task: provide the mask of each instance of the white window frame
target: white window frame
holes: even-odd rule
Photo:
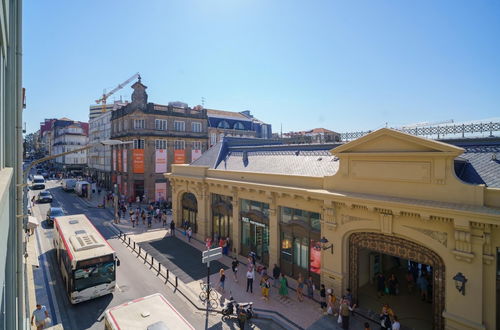
[[[145,120],[143,119],[134,119],[134,129],[145,129]]]
[[[145,140],[143,139],[135,139],[137,140],[132,140],[134,141],[133,145],[134,149],[145,149]]]
[[[155,129],[158,130],[167,130],[168,124],[167,120],[161,119],[155,119]]]
[[[183,140],[175,140],[174,143],[174,150],[185,150],[185,141]]]
[[[191,128],[192,132],[202,132],[202,123],[200,122],[192,122],[191,124]]]
[[[174,130],[177,131],[185,131],[185,121],[174,121]]]
[[[202,142],[200,141],[194,141],[193,144],[193,150],[201,150],[202,148]]]
[[[155,140],[155,149],[167,149],[167,140],[163,140],[159,139],[161,140]]]

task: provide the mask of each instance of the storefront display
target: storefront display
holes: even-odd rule
[[[191,227],[193,233],[197,233],[197,213],[198,207],[196,198],[193,194],[189,193],[185,193],[182,198],[182,222],[181,226]]]
[[[255,252],[257,260],[267,266],[269,261],[269,220],[268,216],[269,212],[269,206],[267,203],[245,200],[241,200],[241,208],[240,217],[242,230],[241,231],[241,252],[243,255],[247,255],[251,252]]]
[[[304,277],[312,276],[314,282],[319,286],[319,278],[321,267],[321,244],[319,243],[320,237],[320,214],[318,213],[284,207],[280,207],[280,219],[281,241],[280,262],[282,270],[289,276],[296,277],[300,274]]]
[[[230,241],[232,241],[232,217],[233,219],[232,197],[228,196],[220,195],[216,194],[212,194],[212,203],[211,207],[212,211],[212,237],[216,239],[220,237],[230,237]]]

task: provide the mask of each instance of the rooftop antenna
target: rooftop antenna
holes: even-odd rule
[[[204,107],[205,103],[205,97],[202,96],[201,99],[202,106]]]
[[[282,123],[280,123],[280,138],[282,138],[282,133],[283,135],[282,130]]]

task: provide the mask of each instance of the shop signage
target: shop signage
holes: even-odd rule
[[[158,173],[163,173],[167,172],[167,150],[165,149],[157,149],[155,155],[155,172]]]
[[[123,172],[127,172],[127,151],[125,148],[123,151]]]
[[[192,150],[191,160],[192,162],[199,158],[201,155],[202,154],[200,149],[196,149]]]
[[[120,150],[115,151],[117,152],[118,166],[118,171],[121,172],[122,172],[123,168],[122,167],[123,163],[122,162],[122,151]]]
[[[158,201],[164,200],[166,199],[167,187],[167,183],[165,182],[161,183],[155,183],[155,200]]]
[[[242,221],[245,222],[258,226],[262,227],[266,227],[266,225],[259,222],[258,222],[251,220],[247,217],[242,217]]]
[[[174,164],[185,164],[185,150],[174,150]]]
[[[144,149],[133,149],[133,173],[144,173]]]

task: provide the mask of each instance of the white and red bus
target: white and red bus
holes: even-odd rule
[[[148,329],[165,329],[188,330],[194,330],[194,328],[172,305],[161,293],[156,293],[149,296],[143,297],[108,309],[105,313],[105,330],[125,330]]]
[[[116,257],[115,252],[104,238],[84,214],[56,217],[54,220],[56,232],[54,238],[54,243],[56,251],[56,258],[58,262],[67,292],[71,303],[75,304],[114,292],[116,280]]]

